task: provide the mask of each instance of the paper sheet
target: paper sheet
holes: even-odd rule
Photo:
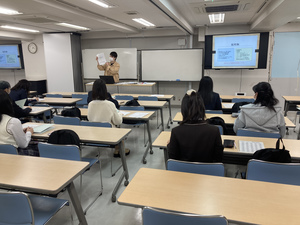
[[[128,116],[128,117],[135,118],[141,118],[147,115],[148,115],[148,113],[142,112],[138,112],[134,113]]]
[[[251,153],[253,153],[258,150],[263,149],[264,149],[264,145],[263,142],[259,142],[245,141],[241,141],[240,139],[239,144],[239,148],[240,152]]]
[[[99,53],[97,54],[98,60],[99,65],[103,65],[108,61],[106,61],[104,53]]]
[[[234,104],[235,103],[222,103],[225,108],[232,108]]]
[[[44,107],[32,107],[32,111],[30,112],[35,112],[44,110],[46,108]]]
[[[24,124],[22,125],[23,129],[28,127],[32,127],[34,131],[34,133],[42,133],[49,129],[53,127],[53,124],[45,124],[39,125],[33,124],[35,125],[29,124]]]
[[[131,112],[121,111],[119,112],[124,116],[130,113]]]

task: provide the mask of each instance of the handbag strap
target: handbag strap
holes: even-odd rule
[[[277,142],[276,143],[276,149],[280,149],[280,140],[281,142],[283,147],[282,150],[285,150],[285,148],[282,138],[278,138]]]

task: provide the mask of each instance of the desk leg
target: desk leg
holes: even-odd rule
[[[146,164],[147,162],[146,157],[148,153],[148,152],[150,148],[150,154],[153,154],[152,145],[152,139],[150,131],[149,119],[146,124],[147,125],[148,141],[149,142],[147,146],[142,160],[143,164]]]
[[[168,152],[167,148],[165,148],[163,149],[164,153],[164,157],[166,169],[167,169],[167,162],[169,158],[168,153]]]
[[[160,108],[161,116],[162,132],[163,130],[164,132],[164,127],[163,114],[163,108]]]
[[[68,192],[74,208],[81,225],[86,225],[88,224],[86,220],[85,215],[84,215],[82,207],[77,194],[76,191],[75,187],[73,182],[71,182],[67,187]]]
[[[126,161],[125,152],[125,146],[124,141],[121,141],[119,144],[119,150],[121,158],[123,169],[124,170],[121,176],[120,177],[118,182],[113,191],[112,196],[112,202],[116,202],[116,194],[122,182],[124,177],[125,177],[125,181],[124,184],[126,187],[129,183],[128,178],[129,180],[129,174],[127,165]]]
[[[289,101],[287,101],[285,100],[284,114],[284,116],[286,116],[289,108]]]
[[[171,112],[171,99],[168,99],[170,100],[166,100],[168,101],[169,113],[169,118],[167,123],[167,127],[169,130],[170,126],[169,123],[172,124],[173,124]]]

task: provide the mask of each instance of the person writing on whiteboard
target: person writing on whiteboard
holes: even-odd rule
[[[117,56],[118,56],[116,52],[112,52],[110,53],[109,62],[107,62],[103,65],[100,65],[98,59],[98,57],[96,57],[97,64],[97,68],[101,71],[104,71],[104,75],[107,76],[113,76],[114,80],[116,83],[119,82],[119,73],[120,65],[117,61],[116,63]]]

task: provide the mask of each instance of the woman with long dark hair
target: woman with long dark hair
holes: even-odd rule
[[[205,114],[205,110],[204,106],[203,101],[199,93],[194,90],[189,90],[185,95],[182,100],[181,109],[183,120],[180,125],[172,129],[170,141],[168,148],[169,158],[178,160],[200,162],[221,162],[223,154],[223,146],[218,126],[211,125],[206,122]]]
[[[245,105],[241,107],[241,112],[236,120],[233,128],[236,133],[238,129],[244,128],[245,129],[250,129],[255,131],[266,132],[279,132],[282,138],[285,134],[285,124],[284,117],[281,111],[281,107],[276,106],[279,102],[277,98],[275,98],[274,93],[272,89],[270,84],[266,82],[260,82],[253,87],[254,95],[255,102],[252,104]]]
[[[198,92],[199,92],[204,102],[205,108],[205,110],[222,110],[222,107],[220,97],[218,93],[214,92],[213,91],[213,83],[212,79],[208,76],[204,76],[200,81],[199,86]]]
[[[18,82],[15,86],[11,88],[10,96],[13,101],[18,101],[18,100],[27,99],[29,94],[30,88],[30,83],[29,81],[25,79],[22,79],[18,81]],[[29,105],[27,104],[33,101],[36,101],[36,99],[34,99],[29,101],[27,100],[26,100],[25,105]]]

